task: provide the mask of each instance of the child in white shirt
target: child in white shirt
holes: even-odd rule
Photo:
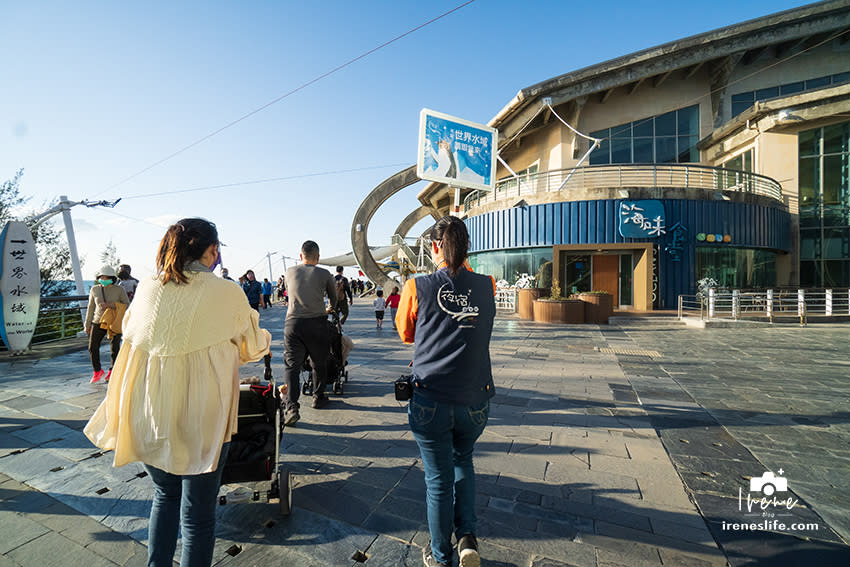
[[[379,289],[376,293],[377,297],[373,303],[375,309],[377,328],[381,330],[384,316],[384,312],[386,307],[386,302],[383,296],[383,291]]]

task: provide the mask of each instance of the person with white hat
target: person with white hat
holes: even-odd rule
[[[122,335],[118,333],[111,334],[110,338],[111,346],[111,360],[109,372],[105,373],[102,368],[100,358],[100,346],[108,330],[100,327],[101,319],[108,308],[116,310],[116,304],[128,305],[130,301],[126,291],[121,287],[116,285],[117,275],[113,267],[103,265],[96,277],[96,282],[90,292],[85,324],[85,331],[89,338],[89,353],[94,373],[91,379],[91,383],[95,383],[105,376],[106,382],[110,379],[112,369],[120,348]]]

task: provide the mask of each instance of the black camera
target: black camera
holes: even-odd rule
[[[399,401],[407,401],[411,399],[412,395],[412,386],[410,382],[411,376],[409,375],[403,375],[394,382],[394,387],[395,399]]]

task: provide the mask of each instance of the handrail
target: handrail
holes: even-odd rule
[[[833,317],[838,316],[850,317],[850,288],[818,288],[747,290],[722,290],[710,288],[704,296],[679,295],[679,319],[699,313],[700,319],[726,319],[739,320],[756,317],[773,322],[776,316],[788,316],[799,318],[801,326],[805,326],[811,316]]]
[[[614,165],[594,165],[541,172],[502,179],[497,182],[494,191],[475,190],[468,194],[464,200],[465,210],[507,198],[546,193],[557,193],[567,197],[571,190],[638,187],[692,188],[717,191],[735,191],[765,196],[782,201],[782,187],[775,179],[759,174],[697,164],[618,164]]]

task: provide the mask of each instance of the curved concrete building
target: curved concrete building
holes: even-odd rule
[[[778,287],[850,287],[850,1],[821,2],[690,37],[558,76],[521,90],[488,124],[499,130],[499,153],[510,169],[500,166],[495,192],[463,191],[463,214],[471,233],[471,262],[474,269],[511,282],[524,273],[557,280],[564,291],[607,290],[622,309],[675,309],[678,295],[695,293],[698,280],[712,277],[720,285],[740,289]],[[400,224],[406,229],[429,213],[435,218],[449,213],[455,195],[452,189],[433,182],[417,195],[421,205]],[[396,184],[412,182],[407,169]]]

